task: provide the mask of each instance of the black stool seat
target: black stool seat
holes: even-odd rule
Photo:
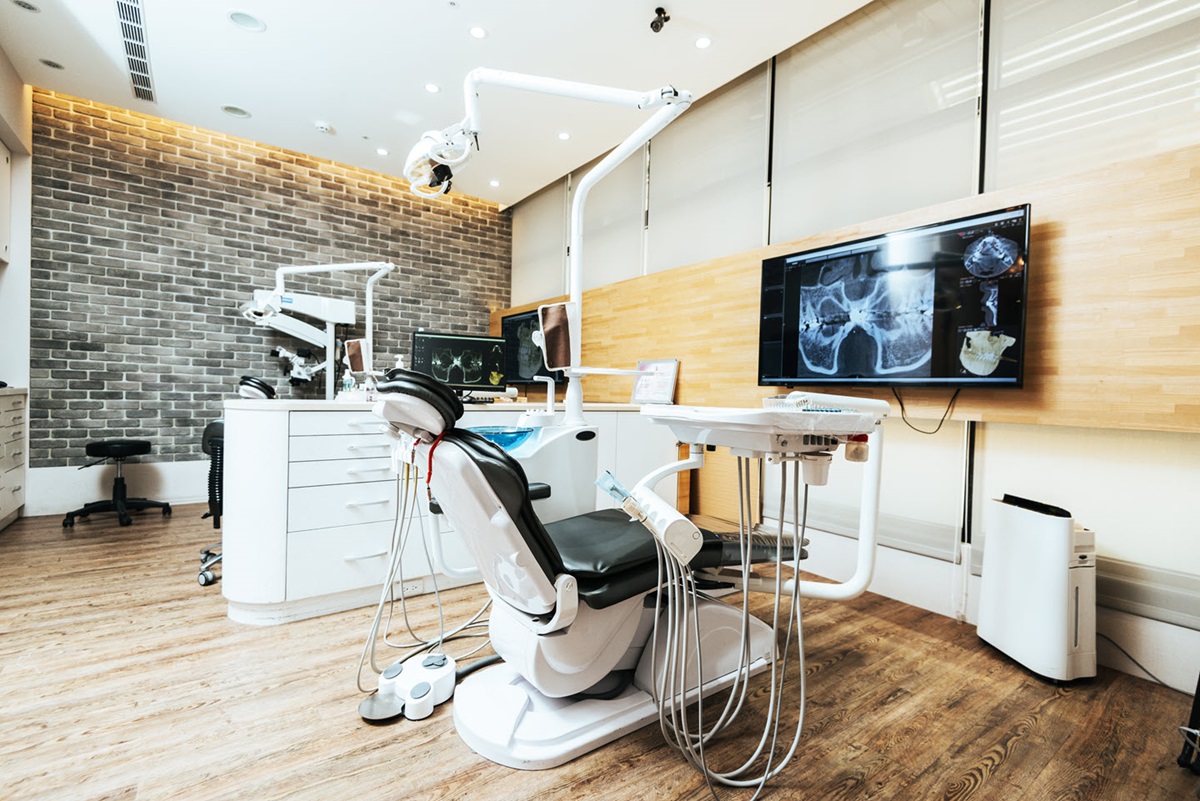
[[[109,439],[88,442],[85,446],[86,455],[97,460],[82,467],[88,467],[110,459],[114,461],[116,469],[111,499],[88,503],[79,509],[67,513],[63,522],[64,528],[74,528],[76,518],[86,518],[96,512],[116,512],[120,526],[128,526],[133,522],[129,512],[154,508],[161,510],[164,517],[172,514],[169,503],[145,499],[146,498],[128,498],[125,480],[122,474],[122,464],[125,459],[150,453],[152,448],[150,440]]]
[[[123,459],[133,456],[149,454],[151,450],[151,442],[143,440],[114,439],[95,441],[87,443],[85,449],[87,456],[97,458],[106,458]]]

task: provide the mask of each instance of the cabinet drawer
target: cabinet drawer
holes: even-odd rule
[[[391,449],[391,440],[381,434],[358,434],[356,435],[330,436],[289,437],[288,445],[289,451],[288,458],[289,462],[328,460],[359,459],[390,457]]]
[[[288,489],[288,531],[292,532],[393,520],[396,512],[396,481],[378,481],[374,482]]]
[[[0,427],[0,442],[8,443],[10,450],[13,443],[18,444],[23,443],[24,437],[24,426],[8,426],[6,427]]]
[[[22,442],[19,440],[12,442],[0,442],[0,473],[20,467],[24,464],[24,447]]]
[[[327,485],[385,481],[394,478],[389,457],[368,459],[342,459],[330,461],[315,461],[295,462],[289,465],[289,487],[310,487]]]
[[[14,395],[0,396],[0,413],[4,413],[26,409],[26,398],[24,394],[16,394]]]
[[[286,595],[288,600],[328,594],[382,584],[387,569],[392,523],[384,522],[293,533],[288,536],[286,563]]]
[[[320,436],[327,435],[383,433],[387,427],[384,421],[369,411],[292,411],[289,417],[289,432],[291,436]]]
[[[23,408],[18,410],[10,410],[0,411],[0,428],[15,427],[21,429],[25,425],[26,419],[26,412]]]
[[[25,472],[23,468],[17,468],[4,471],[0,476],[0,516],[6,515],[10,512],[24,505],[25,495],[24,489],[25,477]]]

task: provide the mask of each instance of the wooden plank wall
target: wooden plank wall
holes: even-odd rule
[[[590,367],[627,367],[639,359],[680,358],[677,403],[695,405],[754,405],[777,390],[756,386],[759,267],[766,257],[1027,202],[1032,206],[1025,388],[1020,390],[964,390],[952,414],[955,419],[1015,423],[1200,432],[1200,147],[1190,147],[1067,177],[955,201],[601,287],[584,293],[583,360]],[[593,376],[584,381],[588,401],[627,402],[632,388],[628,378]],[[951,394],[948,389],[904,390],[908,410],[913,416],[940,417]],[[890,391],[860,393],[891,400]],[[504,310],[492,315],[497,327]]]

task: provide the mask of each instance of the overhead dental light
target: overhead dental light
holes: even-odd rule
[[[588,373],[633,374],[637,371],[582,367],[581,362],[580,308],[582,299],[582,227],[584,205],[591,188],[688,108],[692,100],[691,94],[668,85],[647,91],[635,91],[477,67],[464,78],[465,118],[459,123],[440,131],[427,131],[409,153],[403,173],[415,194],[429,199],[450,191],[453,174],[469,160],[473,147],[478,148],[480,131],[478,95],[481,85],[489,84],[564,97],[654,111],[653,115],[604,157],[578,184],[573,197],[570,221],[569,292],[564,333],[569,333],[570,363],[564,370],[569,379],[565,401],[566,415],[565,424],[583,424],[583,393],[579,379]]]

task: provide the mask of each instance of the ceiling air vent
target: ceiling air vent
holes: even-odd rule
[[[147,48],[141,0],[116,0],[117,10],[133,93],[136,98],[152,102],[156,101]]]

